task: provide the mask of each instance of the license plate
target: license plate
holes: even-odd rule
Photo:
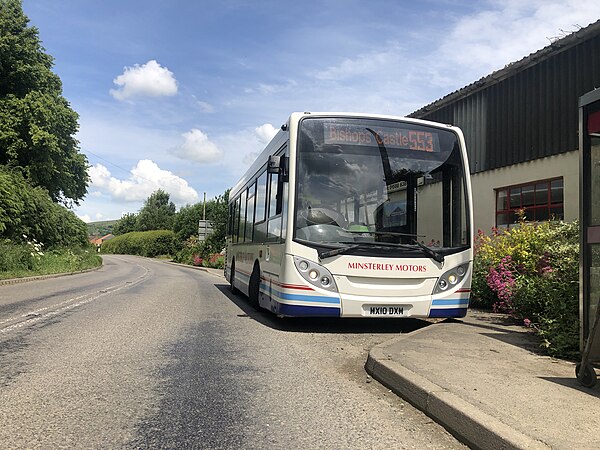
[[[367,306],[366,311],[369,316],[374,316],[397,317],[404,316],[404,306],[393,305],[389,305],[383,306],[374,305],[372,306]]]

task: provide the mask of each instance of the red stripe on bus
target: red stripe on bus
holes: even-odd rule
[[[301,290],[313,291],[314,290],[312,287],[304,285],[296,285],[281,283],[272,279],[267,278],[262,276],[262,280],[266,282],[270,282],[273,284],[282,288]]]

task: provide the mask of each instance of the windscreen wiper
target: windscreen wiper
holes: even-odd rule
[[[337,248],[332,250],[324,251],[318,253],[319,260],[320,260],[338,255],[343,254],[351,250],[359,247],[361,245],[357,244],[353,244],[355,245],[350,245],[345,247]]]
[[[426,254],[437,262],[442,263],[444,262],[444,256],[433,249],[415,239],[415,240],[412,241],[423,250]]]
[[[383,248],[399,248],[416,250],[415,246],[410,244],[391,243],[379,242],[363,242],[339,249],[331,250],[335,253],[324,257],[334,256],[341,253],[344,253],[348,250],[363,246]],[[444,256],[438,252],[413,238],[413,243],[428,256],[438,263],[444,263]],[[374,232],[368,232],[375,234],[392,234],[405,235],[402,233]],[[324,252],[329,254],[330,252]]]
[[[349,251],[357,248],[374,247],[384,249],[395,249],[399,248],[411,250],[419,250],[412,245],[406,244],[391,243],[379,242],[361,242],[355,244],[351,242],[339,242],[343,244],[348,244],[346,247],[338,248],[331,250],[325,251],[318,254],[320,260],[324,258],[328,258],[334,256],[347,253]]]
[[[367,231],[347,230],[343,230],[350,233],[362,234],[381,235],[397,236],[404,237],[413,237],[411,238],[426,237],[423,235],[412,234],[406,233],[393,232],[379,231]]]
[[[360,247],[374,247],[388,249],[402,248],[412,250],[418,250],[413,245],[407,244],[376,242],[360,242],[362,243],[353,244],[343,247],[325,251],[318,252],[319,260],[347,253],[347,252]],[[416,240],[414,242],[418,248],[422,250],[428,256],[437,262],[442,263],[444,262],[444,256],[431,248],[423,244]],[[343,242],[346,244],[351,244],[347,242]],[[381,234],[387,234],[386,232]]]

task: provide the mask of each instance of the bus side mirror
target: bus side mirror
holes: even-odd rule
[[[267,172],[271,174],[278,174],[280,173],[281,161],[281,156],[270,155],[269,158],[267,168]]]
[[[278,174],[281,176],[280,181],[288,181],[288,157],[284,155],[270,155],[267,166],[267,172],[273,174]]]

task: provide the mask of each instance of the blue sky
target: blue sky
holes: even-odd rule
[[[219,195],[233,185],[292,111],[349,111],[405,115],[549,44],[554,40],[600,19],[600,3],[596,0],[503,0],[476,1],[332,0],[294,2],[226,0],[215,1],[101,0],[23,0],[23,9],[39,32],[45,50],[56,59],[54,69],[63,82],[63,94],[80,116],[79,146],[90,162],[88,195],[74,211],[85,221],[118,219],[125,213],[138,211],[150,194],[161,187],[179,207]]]

